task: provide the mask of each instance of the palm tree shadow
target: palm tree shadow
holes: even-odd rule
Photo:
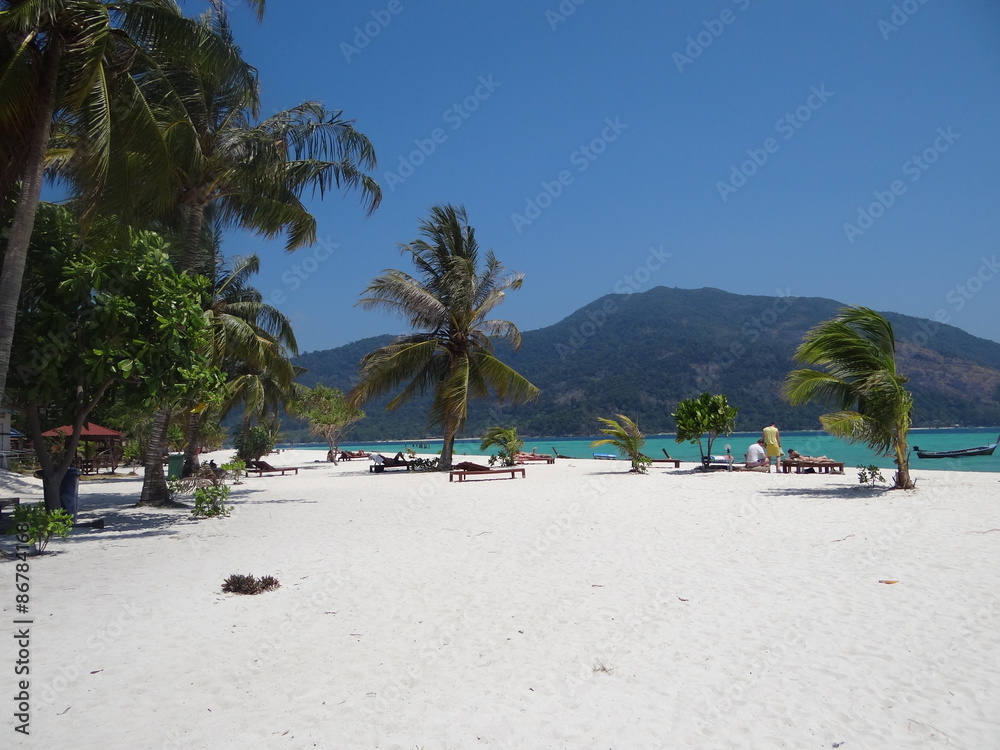
[[[860,500],[881,498],[891,491],[889,488],[879,488],[873,489],[859,485],[842,485],[807,487],[766,488],[758,491],[762,495],[776,497],[803,497],[819,499],[856,499]]]

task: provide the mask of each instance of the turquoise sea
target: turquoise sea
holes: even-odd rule
[[[793,449],[804,455],[821,456],[844,462],[847,468],[873,464],[886,469],[894,469],[892,459],[875,455],[867,446],[847,443],[822,431],[782,432],[782,445],[785,451]],[[1000,433],[1000,427],[966,429],[913,429],[910,434],[910,445],[929,450],[950,450],[975,447],[996,442]],[[920,459],[912,450],[910,458],[911,470],[936,470],[1000,472],[1000,447],[993,455],[950,459]],[[535,437],[525,438],[525,451],[537,448],[538,453],[550,453],[554,450],[562,455],[580,458],[592,458],[594,452],[609,453],[614,451],[606,446],[594,449],[589,445],[600,437],[563,438]],[[662,450],[683,461],[699,461],[699,450],[696,444],[675,442],[673,434],[647,436],[645,453],[655,458],[663,457]],[[441,439],[401,442],[343,443],[341,449],[375,451],[390,455],[411,448],[419,453],[439,453],[442,447]],[[714,441],[712,453],[723,454],[728,443],[734,456],[741,459],[750,444],[760,437],[760,432],[735,434]],[[455,455],[480,456],[479,439],[460,439],[455,442]],[[324,443],[282,444],[279,448],[311,449],[325,452],[328,448]]]

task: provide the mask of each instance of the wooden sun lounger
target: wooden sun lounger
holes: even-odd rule
[[[555,456],[541,455],[530,456],[526,455],[524,456],[520,456],[515,459],[516,461],[521,463],[530,462],[543,462],[547,464],[555,464]]]
[[[845,464],[842,462],[829,461],[791,460],[781,460],[781,466],[782,472],[786,474],[790,473],[794,467],[796,474],[803,473],[805,469],[813,469],[815,473],[820,473],[831,474],[829,473],[843,474],[845,470]]]
[[[473,471],[471,470],[452,470],[449,474],[449,483],[457,476],[459,482],[464,481],[467,477],[486,476],[497,474],[509,474],[511,479],[516,478],[516,473],[520,472],[522,478],[526,478],[525,469],[522,467],[508,467],[504,468],[497,468],[486,470]]]
[[[277,474],[284,475],[288,473],[298,474],[298,467],[287,467],[283,468],[277,467],[272,467],[271,469],[251,468],[245,469],[246,477],[253,473],[260,477],[261,476],[271,474]]]
[[[20,505],[20,498],[15,497],[13,498],[0,498],[0,514],[2,514],[2,509],[7,506]]]
[[[674,468],[680,468],[680,460],[671,458],[668,454],[667,457],[662,459],[658,458],[653,458],[646,456],[642,454],[644,457],[649,459],[651,463],[656,464],[662,463],[667,464],[673,464]],[[665,455],[667,453],[664,451]]]

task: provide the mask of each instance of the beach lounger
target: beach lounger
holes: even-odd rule
[[[782,459],[781,464],[782,472],[786,474],[791,473],[794,468],[796,474],[807,473],[829,473],[843,474],[845,470],[845,463],[831,460],[805,459]]]
[[[245,470],[246,476],[250,476],[250,474],[255,474],[258,476],[262,476],[266,474],[277,474],[284,475],[287,473],[293,473],[297,475],[298,471],[298,467],[287,467],[281,468],[272,466],[266,462],[260,461],[250,461]]]
[[[555,464],[555,457],[550,455],[540,454],[519,454],[515,459],[518,463],[537,462],[543,462],[547,464]]]
[[[509,474],[511,479],[516,478],[516,474],[520,472],[522,478],[526,478],[525,469],[522,467],[507,467],[503,468],[497,468],[482,470],[452,470],[449,474],[449,483],[457,476],[459,482],[463,482],[468,477],[480,477],[498,474]]]
[[[649,459],[650,463],[657,464],[661,463],[666,464],[672,464],[676,468],[680,468],[680,460],[671,458],[664,450],[665,458],[662,459],[649,457],[644,454],[641,454],[643,457]]]

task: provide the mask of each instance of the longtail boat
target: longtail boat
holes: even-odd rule
[[[992,444],[971,448],[954,450],[936,451],[921,450],[918,446],[913,446],[919,458],[925,459],[944,458],[955,458],[971,456],[975,456],[992,455],[995,450],[1000,443],[1000,436],[998,436],[998,441]]]

